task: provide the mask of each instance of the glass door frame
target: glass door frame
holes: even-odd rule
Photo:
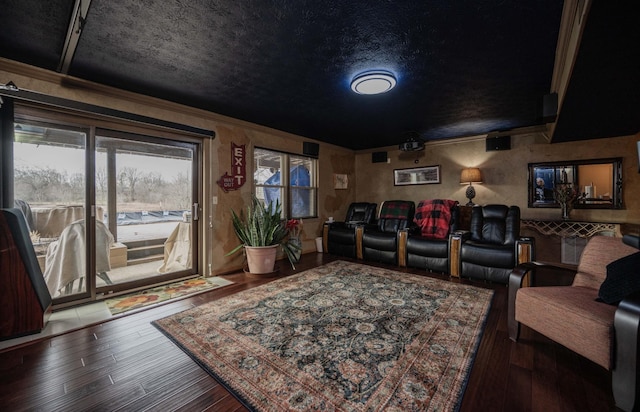
[[[202,178],[202,157],[203,143],[202,138],[194,137],[149,126],[141,126],[124,120],[120,121],[90,117],[75,113],[60,112],[51,108],[44,108],[15,104],[14,123],[24,122],[77,131],[86,132],[85,145],[85,196],[84,205],[89,214],[85,213],[85,226],[87,262],[87,274],[92,273],[96,265],[96,255],[93,246],[95,244],[96,204],[95,160],[96,130],[107,130],[111,134],[120,134],[128,136],[137,136],[151,142],[171,143],[181,147],[191,146],[193,155],[192,164],[192,212],[193,220],[191,236],[192,240],[192,266],[190,270],[170,273],[153,277],[151,281],[138,281],[96,287],[96,275],[85,277],[85,292],[54,298],[54,309],[66,307],[98,300],[110,294],[149,287],[175,280],[193,277],[202,272],[199,245],[201,227],[203,220],[199,219],[203,197]],[[13,156],[13,151],[10,154],[3,152],[2,156]]]
[[[136,289],[188,277],[192,277],[199,273],[198,262],[200,222],[198,209],[201,203],[202,194],[200,190],[201,172],[201,156],[202,144],[199,142],[167,139],[167,138],[113,130],[102,127],[96,130],[97,136],[138,142],[169,145],[192,151],[193,157],[191,163],[192,188],[191,193],[193,202],[191,202],[191,212],[193,219],[191,238],[191,255],[192,267],[186,270],[159,275],[153,277],[154,282],[150,282],[146,279],[132,281],[97,287],[97,294],[107,294]],[[107,208],[115,211],[116,204],[109,204]],[[115,193],[115,187],[107,189],[111,193]],[[108,202],[116,202],[110,196]],[[114,214],[108,209],[108,216]],[[112,222],[106,225],[111,229]],[[117,228],[115,233],[117,237]]]

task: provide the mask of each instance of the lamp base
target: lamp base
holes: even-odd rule
[[[472,200],[475,197],[476,193],[474,188],[470,183],[467,189],[465,194],[469,201],[466,205],[467,206],[473,206],[475,205]]]

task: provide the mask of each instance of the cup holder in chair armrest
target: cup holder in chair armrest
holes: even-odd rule
[[[455,239],[460,239],[463,241],[465,241],[471,238],[471,232],[466,230],[456,230],[450,234],[450,238]]]

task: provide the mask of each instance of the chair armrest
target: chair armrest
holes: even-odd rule
[[[397,258],[398,266],[403,267],[407,267],[407,243],[408,237],[411,232],[411,226],[410,228],[400,229],[397,234]]]
[[[346,222],[340,221],[336,221],[328,222],[328,221],[323,223],[324,226],[328,226],[330,228],[342,227],[346,226]]]
[[[638,351],[639,347],[638,342],[640,327],[640,292],[636,292],[623,299],[619,304],[614,316],[615,345],[614,358],[612,362],[612,388],[616,406],[624,410],[633,410],[640,395],[637,380],[638,361],[639,357]]]
[[[524,237],[520,238],[516,242],[516,253],[517,259],[516,263],[519,264],[535,260],[535,238]]]
[[[530,261],[528,262],[520,263],[511,272],[508,284],[511,289],[512,283],[511,277],[514,276],[519,279],[513,282],[519,282],[518,288],[522,287],[537,286],[542,286],[544,285],[535,285],[535,275],[536,269],[550,269],[556,271],[570,272],[575,274],[576,270],[571,268],[538,261]],[[562,283],[552,283],[544,286],[559,286],[566,285]],[[528,280],[523,277],[528,274],[529,276]]]
[[[459,230],[454,232],[449,235],[449,272],[452,277],[460,277],[461,269],[460,254],[462,242],[463,243],[471,237],[471,231]]]
[[[571,269],[534,261],[519,264],[514,268],[510,274],[508,282],[508,333],[511,340],[515,341],[519,338],[520,328],[520,323],[515,320],[515,307],[517,291],[521,288],[530,286],[535,284],[535,270],[541,268],[575,272]]]
[[[455,231],[450,234],[450,238],[457,238],[464,242],[471,238],[471,232],[467,230],[458,230],[456,231]]]
[[[518,340],[520,332],[520,323],[515,320],[515,304],[517,292],[520,288],[529,286],[530,281],[524,282],[525,278],[536,266],[536,262],[528,262],[516,266],[509,275],[508,286],[508,334],[510,339],[515,342]]]

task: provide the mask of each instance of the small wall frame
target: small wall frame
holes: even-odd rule
[[[431,184],[437,184],[441,183],[440,170],[440,165],[433,165],[424,167],[400,169],[394,169],[394,186],[414,185]]]

